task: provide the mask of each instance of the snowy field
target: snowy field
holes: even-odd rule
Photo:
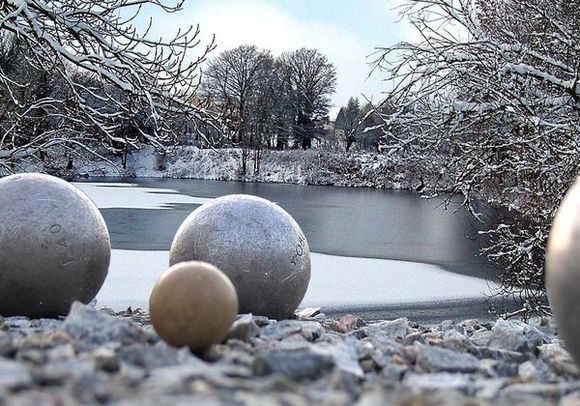
[[[448,272],[435,265],[411,262],[369,258],[359,258],[312,253],[312,271],[311,282],[301,307],[343,308],[376,307],[422,302],[433,302],[480,299],[490,292],[490,282],[484,279]],[[156,280],[168,267],[168,251],[115,250],[112,254],[112,260],[108,278],[97,298],[98,303],[120,309],[131,305],[146,307],[149,294]],[[100,208],[171,209],[171,205],[179,203],[202,204],[212,199],[184,195],[169,189],[148,189],[128,183],[74,183],[90,196]]]

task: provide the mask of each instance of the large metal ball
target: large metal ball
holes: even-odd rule
[[[266,199],[249,195],[229,195],[214,200],[199,207],[188,216],[178,230],[172,244],[170,254],[170,265],[185,261],[196,260],[212,263],[220,269],[230,278],[238,293],[240,312],[266,316],[278,319],[289,318],[302,300],[307,289],[310,278],[310,255],[308,243],[298,224],[286,211]]]
[[[104,220],[94,203],[82,192],[67,182],[51,176],[39,174],[18,174],[0,179],[0,316],[54,317],[67,314],[72,303],[76,300],[87,303],[95,297],[107,275],[110,259],[110,240]]]
[[[557,213],[550,233],[546,258],[546,282],[548,298],[557,323],[559,332],[564,339],[565,345],[580,367],[580,177],[566,195]]]
[[[156,284],[150,296],[150,312],[151,322],[161,338],[171,345],[179,347],[187,346],[195,352],[203,351],[211,345],[221,342],[227,335],[238,311],[238,301],[235,288],[225,274],[213,265],[202,262],[192,261],[179,263],[171,267],[164,273]]]

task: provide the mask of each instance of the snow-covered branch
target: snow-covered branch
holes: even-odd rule
[[[143,141],[162,148],[171,143],[178,133],[180,123],[199,123],[204,125],[212,121],[211,115],[196,97],[201,75],[200,65],[213,48],[213,42],[202,46],[199,39],[199,27],[192,27],[167,39],[152,39],[148,28],[140,31],[132,23],[145,6],[156,6],[169,13],[178,12],[184,4],[168,5],[162,0],[106,0],[97,2],[86,0],[49,1],[45,0],[0,0],[0,93],[3,97],[0,107],[0,133],[6,133],[0,148],[10,150],[29,143],[29,140],[46,141],[56,129],[65,138],[73,139],[77,133],[85,140],[98,143],[103,147],[114,150],[125,150]]]
[[[405,13],[422,35],[421,43],[400,43],[382,49],[376,63],[377,68],[385,70],[394,89],[385,101],[395,107],[393,112],[374,112],[381,118],[390,154],[398,154],[398,158],[430,167],[431,173],[444,173],[452,186],[449,191],[464,194],[466,206],[477,216],[477,202],[482,199],[511,212],[504,224],[491,230],[492,244],[485,253],[504,268],[503,278],[505,291],[520,291],[524,297],[543,289],[543,262],[546,240],[551,221],[563,195],[580,170],[580,25],[580,4],[563,0],[408,0]],[[530,297],[532,308],[545,309]]]

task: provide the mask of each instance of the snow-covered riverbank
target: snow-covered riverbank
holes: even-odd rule
[[[63,157],[53,156],[43,162],[37,161],[23,161],[14,169],[18,172],[47,172],[63,177],[98,177],[102,176],[187,178],[218,180],[266,182],[280,183],[382,188],[411,190],[420,187],[422,183],[429,184],[435,182],[435,174],[429,174],[416,168],[405,168],[387,155],[363,152],[350,153],[334,151],[310,150],[262,151],[259,172],[254,171],[252,154],[248,160],[248,170],[244,176],[241,172],[241,149],[201,149],[191,146],[177,146],[169,155],[160,155],[151,147],[143,145],[140,150],[129,153],[124,169],[119,157],[111,157],[109,162],[95,161],[93,157],[76,157],[70,170],[66,170],[67,162]]]

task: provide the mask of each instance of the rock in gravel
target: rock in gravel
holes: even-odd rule
[[[74,302],[68,315],[62,325],[62,329],[76,339],[84,342],[90,345],[98,346],[107,342],[116,342],[127,343],[136,341],[141,342],[145,342],[151,337],[144,329],[127,319],[112,317],[93,308],[85,305],[79,302]]]
[[[185,391],[187,384],[195,379],[205,378],[208,379],[217,379],[220,375],[212,366],[199,360],[198,362],[169,367],[164,367],[153,370],[150,374],[142,383],[143,388],[146,392],[159,393],[177,393]]]
[[[408,374],[404,377],[403,382],[404,385],[414,388],[428,389],[432,390],[443,389],[449,390],[450,389],[467,391],[470,387],[474,391],[474,385],[469,376],[444,372],[446,373],[420,374],[414,373]]]
[[[517,383],[506,388],[502,392],[502,398],[516,401],[516,404],[522,404],[521,401],[526,401],[527,405],[529,400],[533,404],[554,404],[565,392],[564,387],[557,384],[545,384],[523,383],[517,384]]]
[[[294,380],[300,381],[307,379],[314,380],[334,369],[335,365],[334,359],[330,356],[313,353],[309,351],[285,352],[280,351],[260,354],[256,356],[253,367],[254,373],[259,376],[268,375],[275,373],[282,374]]]
[[[309,341],[313,341],[321,337],[325,332],[321,324],[317,322],[311,321],[284,320],[276,323],[273,323],[263,328],[260,334],[260,338],[270,341],[275,340],[281,340],[294,334],[299,334]]]
[[[469,350],[473,345],[467,337],[456,330],[447,330],[443,336],[443,340],[442,345],[447,348],[450,349],[465,352]]]
[[[350,314],[347,314],[340,319],[336,324],[332,330],[342,333],[348,333],[357,329],[358,318]]]
[[[7,356],[13,353],[15,349],[12,336],[6,332],[0,331],[0,356]]]
[[[482,325],[481,321],[474,319],[469,319],[464,321],[463,321],[456,324],[456,328],[461,332],[468,335],[473,333],[482,329],[486,329],[484,325]]]
[[[270,320],[268,317],[262,316],[253,315],[253,318],[258,327],[264,327],[276,322],[275,320]]]
[[[318,354],[331,357],[335,364],[337,369],[348,374],[351,374],[362,379],[364,373],[358,361],[357,349],[355,345],[350,344],[343,342],[335,342],[333,343],[322,343],[312,347],[312,351]]]
[[[551,343],[552,339],[545,333],[540,330],[534,326],[524,325],[523,327],[525,336],[530,346],[533,350],[537,350],[538,347],[544,344]]]
[[[402,341],[406,337],[410,331],[409,325],[409,321],[405,318],[401,318],[391,321],[387,321],[376,323],[371,324],[364,328],[363,329],[364,334],[369,337],[381,337],[388,338],[394,340]]]
[[[580,377],[580,370],[568,352],[558,344],[547,344],[539,347],[539,358],[545,362],[557,375]]]
[[[10,405],[15,406],[28,406],[47,405],[70,406],[78,405],[78,402],[71,394],[51,391],[46,389],[37,389],[15,394],[10,397]],[[0,395],[0,404],[2,404],[2,398]]]
[[[538,381],[540,377],[540,373],[534,364],[530,361],[526,361],[518,366],[518,374],[521,379],[525,382],[529,382]]]
[[[492,339],[493,333],[489,330],[481,329],[476,331],[469,337],[469,338],[474,345],[479,346],[483,346],[487,347],[489,346]]]
[[[561,398],[559,404],[559,406],[576,406],[580,405],[580,391],[578,391],[566,395]]]
[[[529,326],[525,327],[518,323],[500,319],[495,324],[491,330],[492,334],[489,344],[489,347],[511,351],[528,352],[535,352],[538,345],[541,345],[546,339],[544,334],[535,328]]]
[[[31,385],[33,380],[31,374],[25,366],[18,362],[0,358],[0,391],[7,389],[17,389],[26,387]]]
[[[426,340],[426,339],[425,335],[421,332],[418,331],[411,333],[406,336],[403,341],[402,344],[407,345],[412,345],[417,342],[417,343],[421,343],[424,344]]]
[[[134,344],[121,348],[118,352],[119,361],[143,368],[148,371],[159,368],[192,362],[195,362],[195,358],[187,349],[183,348],[177,349],[168,345],[163,342],[160,342],[153,346],[138,344]]]
[[[254,319],[254,317],[250,314],[244,314],[235,320],[232,326],[228,335],[228,338],[235,339],[245,342],[249,342],[255,338],[259,333],[260,330]]]
[[[79,380],[87,376],[94,376],[96,369],[96,363],[94,359],[70,359],[66,360],[62,360],[50,361],[41,368],[37,369],[34,374],[34,379],[37,383],[47,385],[55,385],[62,384],[70,380]]]
[[[295,314],[299,319],[310,319],[315,317],[321,313],[321,308],[319,307],[314,307],[312,308],[306,308],[299,310],[296,311]]]
[[[479,360],[471,354],[452,351],[452,350],[424,345],[419,344],[417,347],[417,363],[424,371],[431,372],[459,372],[466,373],[478,371],[480,365]]]
[[[29,328],[32,324],[33,320],[23,316],[16,316],[12,317],[8,317],[4,319],[4,323],[3,323],[7,328],[12,329],[25,329]]]
[[[518,376],[518,364],[510,363],[499,360],[484,359],[480,361],[480,371],[484,376],[494,378],[510,378]]]

